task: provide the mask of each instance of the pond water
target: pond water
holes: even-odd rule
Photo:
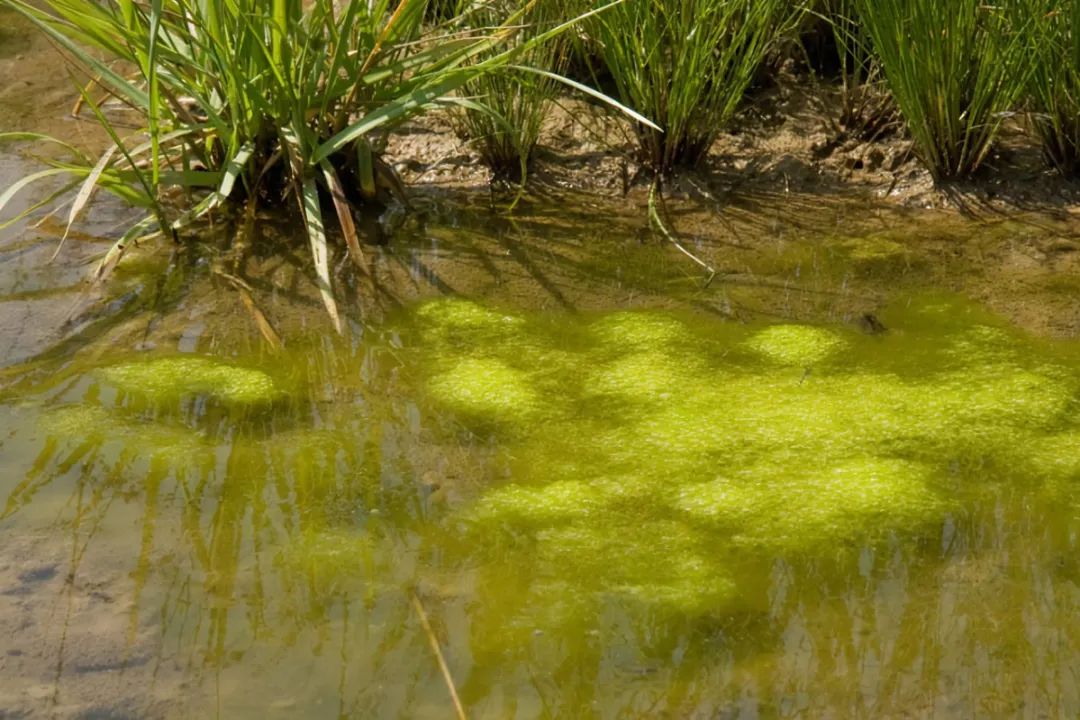
[[[370,246],[365,270],[339,265],[337,278],[350,328],[345,337],[331,335],[302,257],[278,222],[262,222],[258,244],[237,250],[142,247],[98,296],[86,297],[77,282],[124,214],[104,204],[51,266],[56,228],[18,226],[0,238],[0,327],[4,327],[0,405],[0,717],[455,717],[441,658],[469,718],[897,716],[1080,715],[1080,344],[1076,343],[1075,227],[1069,218],[1021,217],[978,221],[903,212],[856,200],[781,196],[736,200],[722,213],[674,209],[689,244],[723,272],[708,287],[692,263],[645,232],[643,212],[597,201],[537,200],[509,220],[478,206],[434,199],[384,246]],[[276,350],[258,331],[257,315],[269,320],[286,341]],[[12,155],[0,173],[23,171]]]

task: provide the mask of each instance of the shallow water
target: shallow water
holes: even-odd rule
[[[435,204],[384,248],[371,247],[367,273],[338,273],[351,330],[346,339],[330,336],[300,259],[270,252],[223,260],[211,252],[171,258],[169,248],[144,248],[98,302],[81,299],[75,282],[116,216],[106,211],[58,266],[40,264],[57,239],[26,226],[2,237],[0,317],[27,331],[5,349],[0,434],[0,713],[69,717],[452,717],[454,708],[416,606],[426,614],[469,717],[733,717],[1072,715],[1080,714],[1080,571],[1076,485],[1080,480],[1080,353],[1056,247],[1074,235],[1067,221],[926,219],[862,204],[767,198],[730,211],[731,231],[679,217],[690,244],[725,272],[708,288],[686,259],[643,234],[640,214],[538,203],[511,223],[477,209]],[[219,271],[224,262],[252,283],[254,298],[287,338],[284,351],[272,352]],[[12,302],[41,302],[16,319]],[[1044,253],[1037,267],[1006,259]]]

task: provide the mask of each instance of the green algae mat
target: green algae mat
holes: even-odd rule
[[[427,300],[399,313],[379,337],[362,344],[293,346],[282,356],[140,353],[70,363],[3,405],[4,461],[0,532],[42,532],[38,554],[60,556],[96,583],[65,622],[107,596],[123,641],[118,660],[96,664],[146,679],[165,698],[164,717],[451,717],[454,712],[434,642],[470,717],[772,717],[1075,714],[1080,694],[1070,674],[1080,655],[1080,345],[1032,339],[956,295],[914,294],[884,308],[873,335],[848,325],[741,324],[702,314],[667,312],[529,313],[454,297]],[[19,584],[0,598],[32,597],[35,568],[7,557]],[[15,607],[0,602],[0,629]],[[71,684],[97,671],[74,669]]]

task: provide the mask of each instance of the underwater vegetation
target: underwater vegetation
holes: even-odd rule
[[[989,467],[1010,468],[1010,479],[1043,484],[1057,492],[1076,478],[1080,462],[1074,439],[1080,423],[1075,404],[1080,378],[1060,357],[1002,325],[977,307],[952,297],[929,295],[912,299],[883,313],[889,333],[871,336],[845,329],[788,325],[745,327],[719,321],[649,312],[618,313],[580,320],[499,313],[459,299],[433,301],[419,308],[415,325],[417,360],[424,370],[429,403],[455,414],[467,429],[501,444],[512,479],[487,490],[457,517],[468,537],[500,536],[530,570],[528,607],[555,622],[559,612],[604,599],[654,611],[715,615],[760,603],[744,580],[747,566],[778,557],[853,557],[859,548],[906,538],[933,538],[961,499],[993,482]]]
[[[255,535],[282,532],[296,537],[292,550],[275,558],[285,566],[303,568],[316,585],[334,584],[334,566],[350,547],[362,548],[366,537],[354,527],[357,516],[382,499],[372,493],[372,477],[364,464],[379,457],[365,455],[363,411],[352,405],[344,418],[325,410],[318,424],[295,402],[299,388],[257,368],[208,356],[154,357],[72,369],[73,393],[43,409],[36,424],[47,441],[36,470],[9,500],[14,506],[28,502],[35,491],[76,466],[105,486],[115,481],[134,488],[145,483],[148,496],[182,490],[191,511],[204,503],[216,509],[207,529],[211,544],[235,554],[243,550],[237,542],[212,540],[217,533],[227,533],[234,541],[243,535],[244,518],[267,500],[264,493],[299,514],[280,528],[261,525],[259,514],[249,517]],[[221,555],[199,557],[209,565],[222,561]],[[304,566],[307,555],[318,567]],[[203,530],[187,530],[197,538]]]
[[[271,402],[283,394],[270,376],[259,370],[235,366],[201,357],[177,357],[108,366],[99,371],[101,378],[123,392],[142,396],[152,401],[176,400],[185,396],[202,395],[212,397],[224,403],[242,405]]]
[[[364,355],[309,358],[310,348],[291,346],[275,357],[145,354],[74,359],[16,409],[34,422],[3,447],[26,466],[0,513],[11,527],[46,514],[76,546],[103,547],[119,536],[131,553],[118,561],[142,611],[160,618],[170,645],[161,653],[210,674],[251,673],[264,660],[301,679],[289,687],[306,707],[329,691],[379,701],[403,687],[425,686],[441,710],[443,689],[409,598],[425,604],[465,704],[478,709],[504,688],[527,695],[530,669],[568,672],[582,697],[564,698],[567,707],[584,708],[608,673],[629,673],[621,686],[670,690],[669,660],[686,646],[685,682],[712,683],[710,672],[735,658],[737,670],[769,676],[793,622],[821,623],[819,637],[843,635],[852,654],[884,637],[923,642],[945,573],[969,573],[973,583],[1020,582],[1000,569],[996,545],[1053,506],[1046,532],[1065,537],[1055,551],[1067,553],[1080,511],[1079,347],[1021,335],[978,306],[947,295],[925,294],[876,310],[888,331],[872,336],[844,326],[736,323],[689,312],[530,313],[457,298],[430,300],[389,319],[393,353],[367,347]],[[898,598],[888,618],[911,629],[867,628],[862,618]],[[304,695],[302,682],[349,683]],[[709,700],[736,692],[722,682],[703,691]],[[910,656],[899,649],[887,666],[903,667]],[[333,397],[323,392],[328,376],[338,381]],[[1048,572],[1072,572],[1047,558]],[[366,361],[372,374],[361,380],[356,370]]]

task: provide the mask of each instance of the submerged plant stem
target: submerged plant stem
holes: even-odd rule
[[[431,626],[426,612],[421,601],[414,590],[410,594],[411,602],[426,635],[442,676],[452,700],[458,720],[467,720],[467,716],[457,693],[453,679],[444,657],[438,640]]]
[[[658,179],[653,184],[649,192],[648,211],[651,224],[659,231],[664,238],[670,242],[681,252],[705,270],[707,274],[704,287],[709,287],[717,274],[716,270],[710,265],[684,247],[667,227],[659,213],[657,199],[660,192],[660,183]]]

